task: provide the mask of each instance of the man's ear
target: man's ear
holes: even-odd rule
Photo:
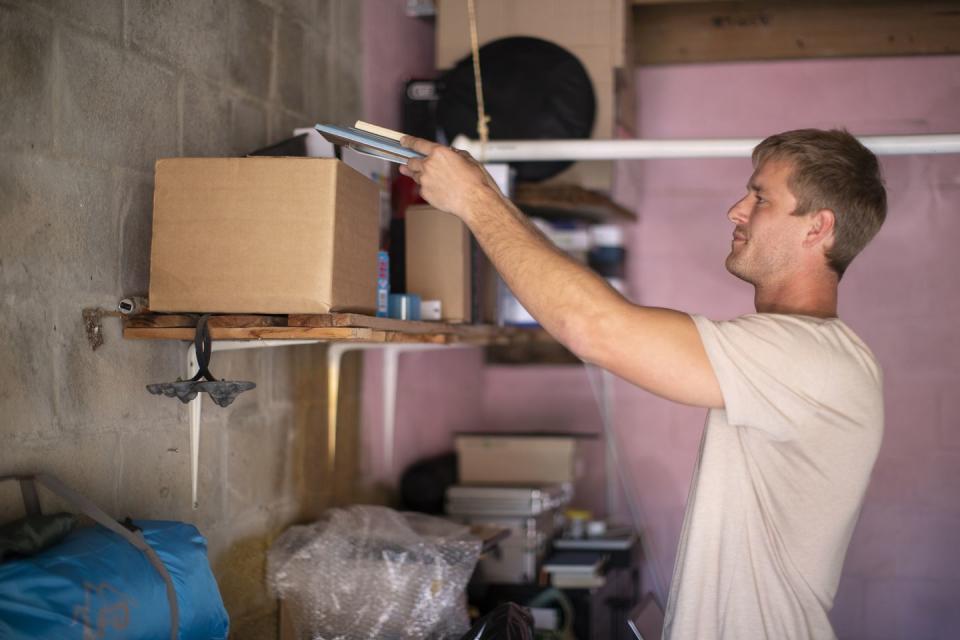
[[[833,211],[829,209],[822,209],[812,213],[808,217],[809,223],[808,230],[803,242],[803,248],[810,248],[822,244],[825,252],[829,251],[833,247],[835,226],[835,215]]]

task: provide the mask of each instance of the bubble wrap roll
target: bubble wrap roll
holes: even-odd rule
[[[479,556],[481,544],[465,527],[439,518],[413,513],[400,513],[384,507],[362,505],[328,510],[317,523],[291,527],[274,542],[268,554],[268,583],[275,596],[284,600],[298,638],[318,640],[458,638],[469,628],[464,591]]]

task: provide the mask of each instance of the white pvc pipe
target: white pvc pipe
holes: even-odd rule
[[[654,140],[632,139],[600,140],[501,140],[488,142],[483,150],[479,141],[469,139],[461,135],[454,140],[453,147],[467,151],[485,162],[555,161],[688,158],[721,158],[750,157],[753,149],[762,139],[758,138],[706,139],[670,139]],[[960,134],[925,134],[919,135],[864,136],[858,139],[877,155],[896,155],[960,153]]]

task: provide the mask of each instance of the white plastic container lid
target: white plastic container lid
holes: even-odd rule
[[[622,228],[616,225],[608,224],[602,225],[594,225],[589,228],[591,247],[622,247],[624,244],[624,233]]]

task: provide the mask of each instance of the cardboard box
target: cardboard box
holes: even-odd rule
[[[485,0],[478,3],[476,12],[479,46],[498,39],[515,36],[531,36],[553,42],[574,54],[584,66],[593,84],[597,105],[596,118],[591,138],[611,139],[616,137],[617,98],[614,69],[628,66],[626,55],[630,3],[619,0],[522,0]],[[437,0],[435,61],[438,69],[450,69],[470,53],[469,21],[467,6],[462,0]],[[613,168],[612,162],[580,162],[549,180],[554,183],[572,183],[591,189],[607,191],[612,188]]]
[[[180,158],[159,160],[156,165],[149,302],[153,311],[243,313],[327,313],[334,310],[374,314],[376,307],[379,190],[376,185],[336,159],[311,158],[251,157],[247,158]]]
[[[481,46],[493,40],[513,36],[533,36],[554,42],[576,53],[582,48],[603,45],[606,52],[608,67],[621,67],[625,65],[626,42],[625,33],[629,4],[621,0],[594,0],[590,2],[578,0],[485,0],[477,5],[478,40]],[[437,69],[450,68],[470,53],[469,22],[467,4],[459,0],[437,0],[436,56]]]
[[[460,484],[520,485],[538,485],[574,482],[576,474],[575,453],[577,441],[572,437],[557,435],[542,436],[538,435],[498,435],[458,434],[455,438],[455,446],[458,456],[458,475]]]
[[[472,317],[471,284],[471,242],[469,230],[463,222],[455,216],[429,206],[418,205],[406,208],[405,232],[406,236],[406,288],[408,293],[415,294],[426,300],[440,300],[443,321],[455,323],[470,322]]]

